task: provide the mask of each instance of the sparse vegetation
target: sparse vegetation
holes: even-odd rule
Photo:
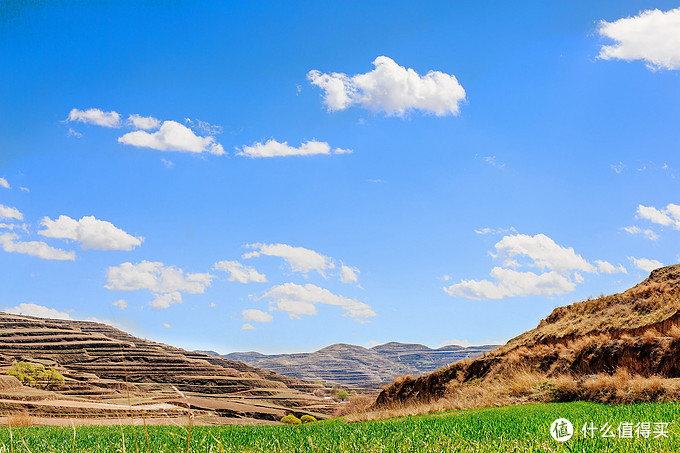
[[[45,390],[61,386],[64,382],[64,377],[57,371],[53,369],[47,369],[42,365],[22,361],[13,365],[6,372],[7,375],[14,376],[21,382],[26,385],[39,387]]]

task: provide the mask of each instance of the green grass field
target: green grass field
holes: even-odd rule
[[[506,407],[456,412],[359,423],[344,423],[341,419],[294,427],[274,426],[193,427],[187,449],[187,428],[150,426],[148,430],[150,452],[352,452],[442,452],[455,451],[488,452],[526,451],[603,452],[680,452],[680,430],[678,426],[680,403],[654,403],[619,406],[609,406],[591,403],[579,402]],[[78,427],[74,436],[73,428],[33,427],[12,429],[12,443],[9,428],[0,428],[0,452],[147,452],[147,444],[144,427]],[[600,427],[608,422],[615,434],[620,423],[652,423],[650,438],[638,437],[633,429],[632,438],[601,438],[597,431],[594,438],[586,438],[581,431],[584,423]],[[553,440],[549,432],[552,421],[558,418],[567,418],[573,423],[575,432],[571,439],[562,443]],[[668,437],[654,438],[654,423],[667,423]]]

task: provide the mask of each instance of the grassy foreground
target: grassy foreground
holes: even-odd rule
[[[680,452],[680,430],[678,425],[680,403],[648,403],[632,405],[610,406],[593,403],[577,402],[517,406],[452,412],[387,420],[352,423],[335,420],[294,427],[274,426],[192,427],[187,448],[187,428],[178,427],[148,426],[149,450],[153,452],[326,452],[441,452],[456,451],[489,452],[524,451],[615,452]],[[39,427],[13,428],[11,441],[9,428],[0,428],[0,452],[147,452],[147,442],[144,427],[109,427],[77,427],[74,435],[73,428]],[[584,423],[600,427],[608,422],[615,434],[619,423],[651,422],[652,432],[649,438],[637,437],[634,430],[632,438],[601,438],[598,432],[594,438],[586,438],[581,431]],[[571,439],[563,443],[553,440],[549,432],[551,423],[558,418],[567,418],[573,423],[575,432]],[[667,423],[668,437],[654,439],[654,422]]]

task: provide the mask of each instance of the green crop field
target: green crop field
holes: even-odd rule
[[[73,428],[33,427],[9,429],[0,427],[0,452],[145,452],[155,452],[306,452],[431,452],[466,451],[477,452],[542,451],[588,452],[680,452],[680,430],[678,426],[680,403],[654,403],[614,406],[577,402],[520,406],[464,411],[358,423],[346,423],[339,419],[299,426],[251,426],[193,427],[189,433],[188,428],[148,426],[148,444],[144,427],[77,427],[74,434]],[[556,418],[567,418],[574,426],[573,438],[561,443],[551,438],[550,427]],[[586,437],[582,431],[584,425],[593,428]],[[602,434],[615,436],[602,438]]]

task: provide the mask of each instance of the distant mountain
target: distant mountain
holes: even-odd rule
[[[339,384],[353,387],[378,388],[382,384],[391,381],[398,376],[406,374],[416,376],[427,373],[462,359],[479,357],[498,347],[493,345],[465,347],[450,345],[435,350],[423,345],[391,342],[370,348],[346,344],[335,344],[311,353],[267,355],[256,352],[239,352],[223,355],[210,351],[201,352],[218,356],[231,360],[240,361],[255,367],[273,371],[280,374],[311,381],[322,381],[327,384]]]

